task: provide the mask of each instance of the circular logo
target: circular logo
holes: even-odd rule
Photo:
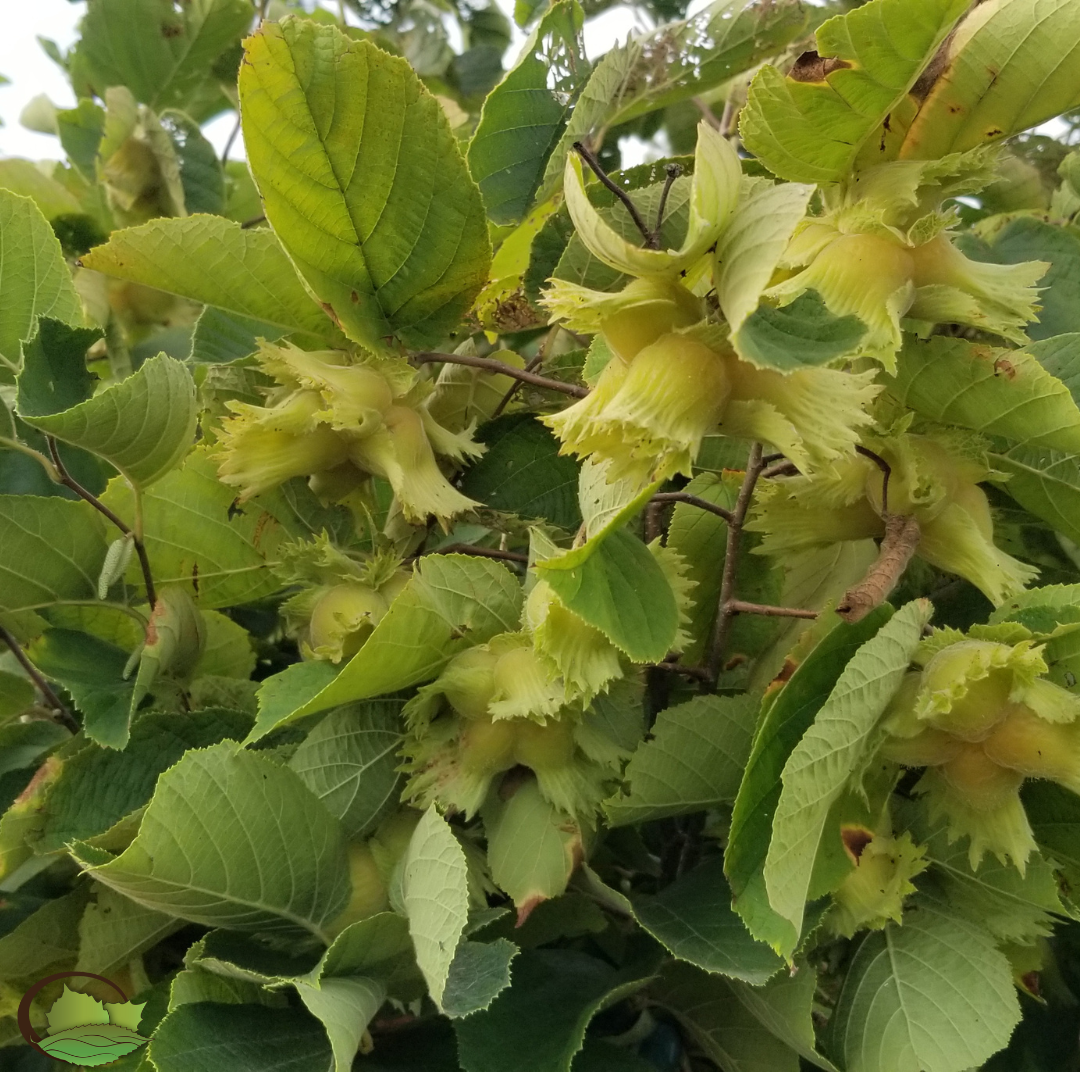
[[[35,983],[21,999],[17,1013],[18,1027],[26,1042],[45,1056],[71,1064],[93,1066],[108,1064],[144,1044],[147,1040],[136,1031],[144,1005],[132,1005],[121,987],[106,977],[91,972],[69,971],[49,975]],[[102,982],[113,988],[123,999],[118,1003],[102,1003],[90,995],[65,988],[62,996],[55,1002],[47,1015],[49,1023],[47,1035],[40,1035],[30,1021],[30,1009],[37,994],[50,984],[73,977],[82,977]]]

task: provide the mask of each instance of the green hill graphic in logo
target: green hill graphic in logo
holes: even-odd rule
[[[48,1013],[48,1034],[36,1044],[40,1049],[51,1056],[79,1066],[97,1066],[109,1064],[145,1043],[146,1039],[136,1031],[144,1005],[127,1002],[102,1004],[89,995],[66,988]]]

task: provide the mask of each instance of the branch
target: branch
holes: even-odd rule
[[[740,541],[746,517],[755,486],[762,470],[763,453],[761,443],[754,443],[751,449],[743,481],[729,521],[724,566],[716,618],[707,653],[706,669],[709,673],[709,683],[714,687],[719,676],[722,658],[730,632],[732,622],[737,612],[732,606],[738,566]]]
[[[37,687],[45,701],[56,714],[64,725],[74,734],[78,733],[79,727],[62,702],[50,686],[42,673],[35,667],[14,637],[4,627],[0,626],[0,637],[13,656]]]
[[[54,436],[46,436],[50,455],[59,477],[59,483],[67,487],[95,508],[126,536],[131,537],[140,563],[147,593],[147,601],[152,610],[156,604],[156,592],[147,553],[141,536],[137,536],[119,517],[70,475],[60,457]]]
[[[461,554],[499,559],[524,564],[528,564],[528,556],[520,553],[488,548],[465,544],[453,544],[424,554]]]
[[[453,363],[507,375],[520,381],[532,384],[577,398],[585,398],[590,391],[586,388],[557,381],[492,359],[437,352],[421,352],[412,355],[412,362],[416,364],[431,363]]]
[[[785,618],[816,619],[820,613],[815,610],[783,607],[771,605],[766,605],[736,600],[730,600],[727,607],[735,613],[750,614]]]
[[[665,168],[666,176],[665,183],[658,206],[655,226],[652,233],[653,246],[658,249],[661,247],[660,240],[667,200],[671,189],[675,181],[682,173],[682,166],[677,163],[669,163]]]
[[[835,610],[846,622],[855,623],[883,602],[896,585],[915,552],[920,539],[920,528],[916,518],[897,514],[885,516],[886,526],[878,557],[869,569],[862,581],[848,590]]]
[[[883,472],[881,508],[881,514],[883,518],[888,519],[888,487],[891,474],[891,467],[885,459],[867,448],[856,444],[855,449],[857,453],[873,461]]]
[[[558,324],[549,330],[536,354],[526,365],[525,372],[531,373],[537,370],[545,360],[547,351],[559,330]],[[515,378],[514,382],[500,401],[491,415],[491,419],[498,418],[509,404],[523,384],[523,379]]]
[[[659,248],[659,242],[642,217],[638,209],[626,191],[608,176],[591,151],[581,142],[574,142],[573,147],[587,164],[601,182],[606,187],[621,201],[628,211],[633,221],[645,240],[644,247],[655,250]]]
[[[650,503],[657,504],[684,503],[716,515],[730,523],[732,519],[732,512],[716,504],[712,503],[697,496],[683,492],[668,492],[655,495],[650,499]]]

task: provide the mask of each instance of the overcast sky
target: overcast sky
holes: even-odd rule
[[[65,52],[75,40],[77,24],[86,9],[85,0],[31,0],[17,4],[10,0],[0,0],[4,3],[3,32],[0,36],[0,73],[12,81],[10,85],[0,86],[0,117],[5,125],[0,130],[0,156],[19,156],[33,159],[58,158],[62,155],[56,138],[25,130],[19,123],[19,116],[29,99],[44,93],[59,107],[70,107],[76,103],[63,73],[46,55],[36,40],[38,36],[51,37]],[[586,25],[586,49],[591,59],[598,56],[637,27],[632,12],[626,8],[613,8]],[[234,124],[234,116],[220,118],[206,128],[207,136],[221,149]],[[515,42],[508,55],[509,60],[524,39],[524,35],[517,31]],[[503,10],[512,11],[513,0],[498,0]],[[694,11],[706,6],[706,0],[697,0],[690,7]],[[243,156],[238,140],[232,156]]]

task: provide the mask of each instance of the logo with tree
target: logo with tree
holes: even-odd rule
[[[18,1013],[19,1028],[26,1041],[47,1056],[78,1066],[89,1067],[107,1065],[143,1045],[148,1040],[137,1031],[144,1005],[131,1003],[116,984],[102,976],[87,972],[61,972],[37,982],[22,998]],[[30,1022],[30,1008],[36,995],[49,984],[73,977],[84,977],[106,983],[123,996],[123,1002],[101,1002],[87,993],[74,991],[67,985],[46,1015],[48,1023],[47,1034],[41,1037]]]

